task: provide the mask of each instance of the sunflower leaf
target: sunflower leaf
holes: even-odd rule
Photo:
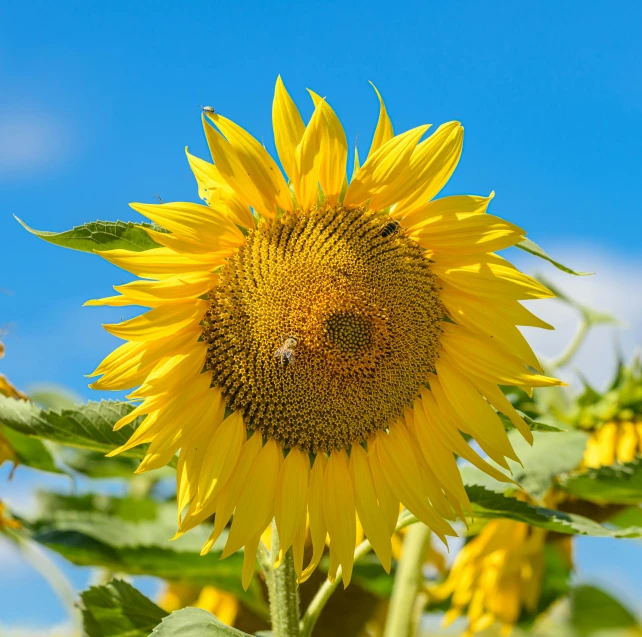
[[[620,602],[608,593],[594,586],[588,585],[574,587],[571,593],[571,622],[578,637],[588,637],[595,635],[628,634],[639,634],[636,629],[640,629],[640,625],[633,613]],[[634,632],[625,632],[629,629]]]
[[[466,490],[472,505],[474,519],[508,518],[552,531],[564,534],[619,538],[632,538],[642,536],[642,528],[636,526],[613,529],[608,528],[590,519],[580,515],[568,513],[531,505],[521,500],[499,493],[491,491],[480,485],[467,485]]]
[[[118,420],[129,413],[134,407],[129,403],[109,401],[93,402],[59,410],[43,409],[31,402],[0,396],[0,424],[31,437],[106,453],[125,443],[133,433],[141,419],[116,431],[112,428]],[[123,453],[129,457],[143,457],[146,449],[138,447]]]
[[[560,486],[569,493],[581,499],[602,503],[617,504],[635,504],[642,503],[642,459],[639,458],[633,462],[602,467],[568,475],[562,476],[560,480]]]
[[[554,259],[549,255],[538,245],[529,239],[524,239],[514,246],[551,263],[558,269],[569,274],[579,276],[586,276],[594,274],[593,272],[586,272],[576,271],[562,264]]]
[[[557,427],[536,421],[531,418],[522,412],[520,412],[520,415],[531,431],[546,432],[563,432],[564,430]],[[503,414],[499,413],[498,414],[506,431],[509,431],[515,428],[513,424],[508,417]]]
[[[57,466],[53,456],[47,447],[42,441],[6,427],[1,434],[9,441],[18,460],[18,464],[42,471],[53,473],[66,473]]]
[[[111,571],[131,575],[147,575],[173,581],[181,581],[199,585],[212,585],[233,594],[259,616],[266,616],[267,608],[256,577],[246,592],[241,585],[242,553],[235,553],[223,561],[219,560],[227,536],[225,532],[207,555],[201,556],[200,551],[211,530],[204,525],[199,526],[174,541],[170,541],[176,532],[177,514],[175,503],[160,502],[149,499],[117,498],[103,495],[65,496],[46,494],[39,497],[40,510],[35,518],[23,521],[24,526],[36,541],[61,555],[76,565],[102,567]]]
[[[167,232],[155,224],[145,223],[98,221],[88,223],[81,226],[77,226],[70,230],[61,232],[38,231],[30,227],[17,217],[14,218],[30,233],[52,244],[75,250],[92,253],[96,250],[105,250],[124,249],[138,252],[160,247],[147,233],[146,228],[161,232]]]
[[[107,584],[90,588],[81,594],[81,609],[83,617],[83,634],[87,637],[148,637],[156,625],[168,614],[135,588],[122,580],[115,579]]]
[[[149,637],[250,637],[247,633],[228,626],[219,621],[214,615],[205,610],[197,608],[185,608],[167,615],[153,631]]]

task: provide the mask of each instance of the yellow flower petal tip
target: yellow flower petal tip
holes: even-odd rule
[[[214,529],[201,551],[204,556],[229,525],[223,558],[244,548],[243,587],[250,584],[259,537],[275,522],[283,551],[292,549],[299,582],[307,579],[321,560],[329,538],[330,580],[341,570],[344,587],[350,582],[357,537],[366,534],[385,569],[390,570],[394,529],[401,504],[431,528],[446,546],[456,518],[471,510],[457,462],[460,456],[500,481],[515,483],[466,443],[462,433],[472,436],[486,456],[506,468],[516,457],[498,413],[503,413],[530,442],[532,434],[499,387],[507,385],[529,389],[564,384],[534,371],[540,365],[517,326],[551,327],[530,314],[519,302],[551,296],[551,292],[494,253],[520,241],[525,231],[485,211],[494,194],[438,197],[460,160],[464,129],[458,121],[446,122],[424,139],[428,124],[396,135],[381,94],[374,85],[380,113],[370,151],[348,183],[346,133],[329,101],[310,90],[316,108],[307,125],[278,75],[272,108],[275,145],[284,173],[262,144],[236,123],[207,108],[202,116],[211,162],[186,154],[203,202],[131,203],[131,207],[165,230],[148,230],[160,247],[138,252],[127,250],[96,251],[101,257],[141,278],[116,288],[117,296],[87,301],[86,305],[141,305],[149,309],[137,317],[103,327],[125,342],[99,365],[90,388],[130,391],[136,408],[117,423],[118,430],[139,418],[130,439],[109,457],[142,444],[149,445],[138,474],[177,460],[177,497],[182,519],[174,539],[214,518]],[[311,538],[313,557],[304,565],[305,535]]]

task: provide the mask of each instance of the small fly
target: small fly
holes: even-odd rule
[[[215,114],[215,109],[211,106],[201,106],[203,112],[213,114]]]

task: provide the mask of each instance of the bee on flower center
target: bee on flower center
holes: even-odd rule
[[[381,237],[386,237],[390,236],[394,234],[398,231],[402,224],[397,220],[393,220],[383,227],[380,233]]]
[[[274,356],[280,361],[283,366],[290,364],[293,364],[294,360],[295,349],[298,344],[298,339],[293,336],[288,336],[283,341],[282,345],[275,350]]]

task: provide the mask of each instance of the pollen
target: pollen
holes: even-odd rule
[[[378,212],[324,205],[307,212],[296,211],[262,223],[248,234],[247,241],[223,266],[216,286],[210,293],[210,306],[203,320],[203,339],[208,342],[206,368],[212,375],[212,384],[221,387],[229,408],[242,411],[248,429],[257,429],[286,448],[296,447],[311,452],[346,449],[389,425],[409,407],[434,369],[445,311],[439,299],[439,286],[422,249],[399,229],[393,233],[383,231],[392,223],[389,216]]]

